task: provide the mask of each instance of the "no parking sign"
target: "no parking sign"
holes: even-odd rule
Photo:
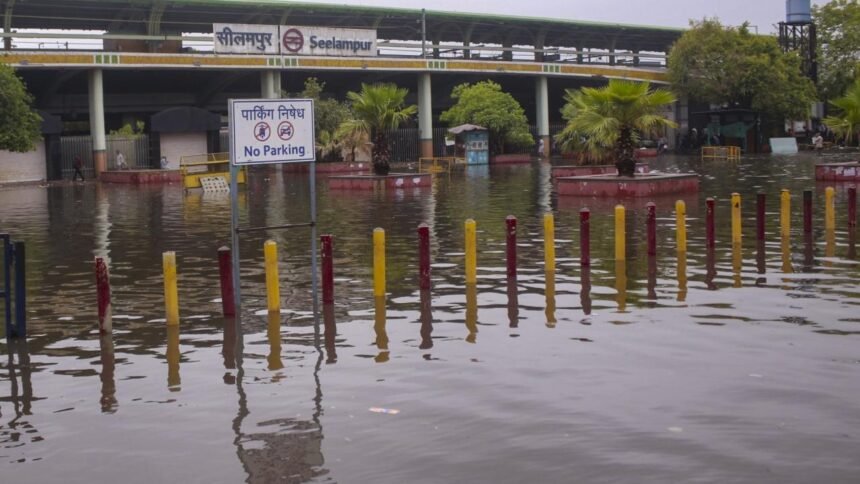
[[[300,162],[315,162],[314,104],[312,99],[245,99],[229,101],[232,162],[234,166],[258,164]]]

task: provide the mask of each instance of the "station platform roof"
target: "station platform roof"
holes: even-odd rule
[[[553,12],[554,18],[524,17],[397,8],[307,3],[278,0],[86,0],[70,2],[66,0],[5,0],[5,25],[14,29],[46,29],[101,30],[113,33],[168,34],[191,33],[212,33],[212,23],[244,23],[255,24],[325,26],[347,28],[376,28],[381,39],[408,41],[422,41],[421,18],[425,19],[427,40],[434,42],[462,42],[467,39],[473,45],[484,43],[586,49],[613,49],[625,51],[667,52],[672,44],[683,33],[683,29],[569,20],[560,18],[576,12]]]

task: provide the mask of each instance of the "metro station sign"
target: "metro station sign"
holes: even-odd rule
[[[305,26],[273,26],[249,24],[213,24],[214,42],[214,52],[220,53],[300,55],[321,56],[356,57],[377,56],[377,31],[372,29],[352,29]]]

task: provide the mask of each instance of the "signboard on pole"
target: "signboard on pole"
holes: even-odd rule
[[[233,99],[229,104],[230,123],[231,163],[235,166],[276,163],[315,162],[314,104],[312,99]]]

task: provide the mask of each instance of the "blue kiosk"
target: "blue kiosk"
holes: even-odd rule
[[[489,163],[489,140],[487,128],[470,124],[465,124],[448,129],[448,132],[457,136],[463,143],[465,151],[465,161],[467,165],[485,165]]]

